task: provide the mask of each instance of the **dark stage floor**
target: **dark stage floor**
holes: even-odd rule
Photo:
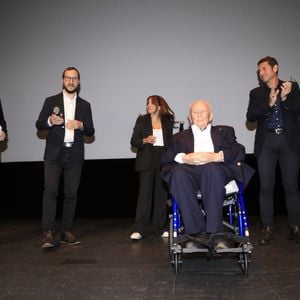
[[[76,220],[76,230],[82,242],[81,246],[60,246],[56,250],[46,251],[40,248],[40,219],[9,219],[0,221],[0,299],[163,299],[300,299],[300,245],[287,239],[288,230],[285,216],[276,216],[277,228],[273,245],[263,247],[256,244],[260,229],[257,216],[249,216],[249,222],[252,242],[254,246],[248,275],[243,275],[235,257],[222,256],[211,260],[193,255],[185,256],[180,273],[176,276],[169,260],[168,241],[162,238],[151,236],[139,242],[131,242],[129,238],[132,220],[115,218],[81,219]]]

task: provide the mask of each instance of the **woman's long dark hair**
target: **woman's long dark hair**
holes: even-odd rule
[[[149,102],[151,98],[153,104],[157,106],[160,106],[160,114],[162,118],[166,118],[172,120],[170,121],[175,122],[175,115],[173,111],[168,104],[166,100],[162,97],[158,95],[152,95],[147,98],[147,105]]]

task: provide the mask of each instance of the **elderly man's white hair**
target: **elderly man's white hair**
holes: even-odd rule
[[[197,103],[201,103],[205,105],[206,105],[211,116],[211,120],[212,122],[213,114],[213,109],[211,104],[210,101],[209,101],[205,99],[198,99],[194,101],[190,104],[189,109],[189,118],[190,124],[192,124],[191,111],[194,105],[199,104]]]

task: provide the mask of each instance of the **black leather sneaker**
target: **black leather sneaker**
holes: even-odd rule
[[[273,239],[273,229],[271,227],[267,226],[263,228],[259,242],[260,245],[266,245],[270,244]]]
[[[289,239],[294,240],[298,242],[300,242],[300,230],[298,226],[294,226],[294,227],[290,229],[290,234]]]

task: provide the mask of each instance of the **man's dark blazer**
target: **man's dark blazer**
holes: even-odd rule
[[[250,90],[249,103],[246,116],[249,122],[257,122],[257,127],[255,137],[255,141],[254,152],[257,157],[260,153],[268,130],[268,120],[273,110],[273,108],[269,106],[269,101],[270,89],[265,85]],[[286,100],[279,103],[282,109],[284,125],[289,145],[296,151],[300,151],[300,93],[298,83],[293,82],[291,91],[288,95]],[[279,81],[279,87],[284,82]]]
[[[235,133],[233,127],[227,126],[211,126],[211,135],[214,148],[214,152],[224,151],[224,162],[220,163],[226,168],[222,168],[228,175],[229,177],[233,177],[237,180],[244,183],[244,186],[246,186],[254,173],[254,169],[247,165],[242,163],[242,169],[238,164],[238,162],[244,162],[245,156],[245,149],[243,145],[239,144],[236,140]],[[174,160],[176,155],[179,153],[189,154],[194,152],[194,137],[191,127],[174,135],[170,143],[170,145],[166,153],[162,157],[161,161],[162,169],[162,178],[168,183],[170,182],[172,170],[178,163]]]
[[[136,121],[130,143],[131,143],[131,146],[137,148],[137,153],[135,163],[135,171],[142,171],[146,170],[150,167],[152,159],[152,151],[154,146],[148,143],[144,144],[142,139],[154,134],[153,133],[151,120],[151,116],[149,114],[145,114],[138,117]],[[163,117],[161,121],[162,123],[163,138],[164,142],[164,147],[167,147],[170,140],[173,134],[173,130],[174,124],[170,119]]]
[[[1,98],[0,101],[0,124],[2,128],[2,129],[7,135],[7,127],[6,122],[4,117],[3,108],[2,110]]]
[[[36,122],[36,128],[39,130],[48,130],[46,141],[46,145],[44,155],[44,160],[54,160],[58,156],[61,151],[63,147],[65,132],[64,126],[56,126],[58,125],[50,126],[48,124],[48,120],[49,116],[53,113],[54,107],[58,107],[61,113],[65,116],[64,109],[63,96],[62,92],[58,94],[47,98],[46,99],[42,109]],[[84,141],[83,136],[93,136],[95,131],[93,123],[91,108],[90,104],[85,100],[84,100],[77,95],[76,102],[75,119],[83,122],[84,130],[74,130],[74,144],[70,151],[73,160],[79,161],[84,159]]]

